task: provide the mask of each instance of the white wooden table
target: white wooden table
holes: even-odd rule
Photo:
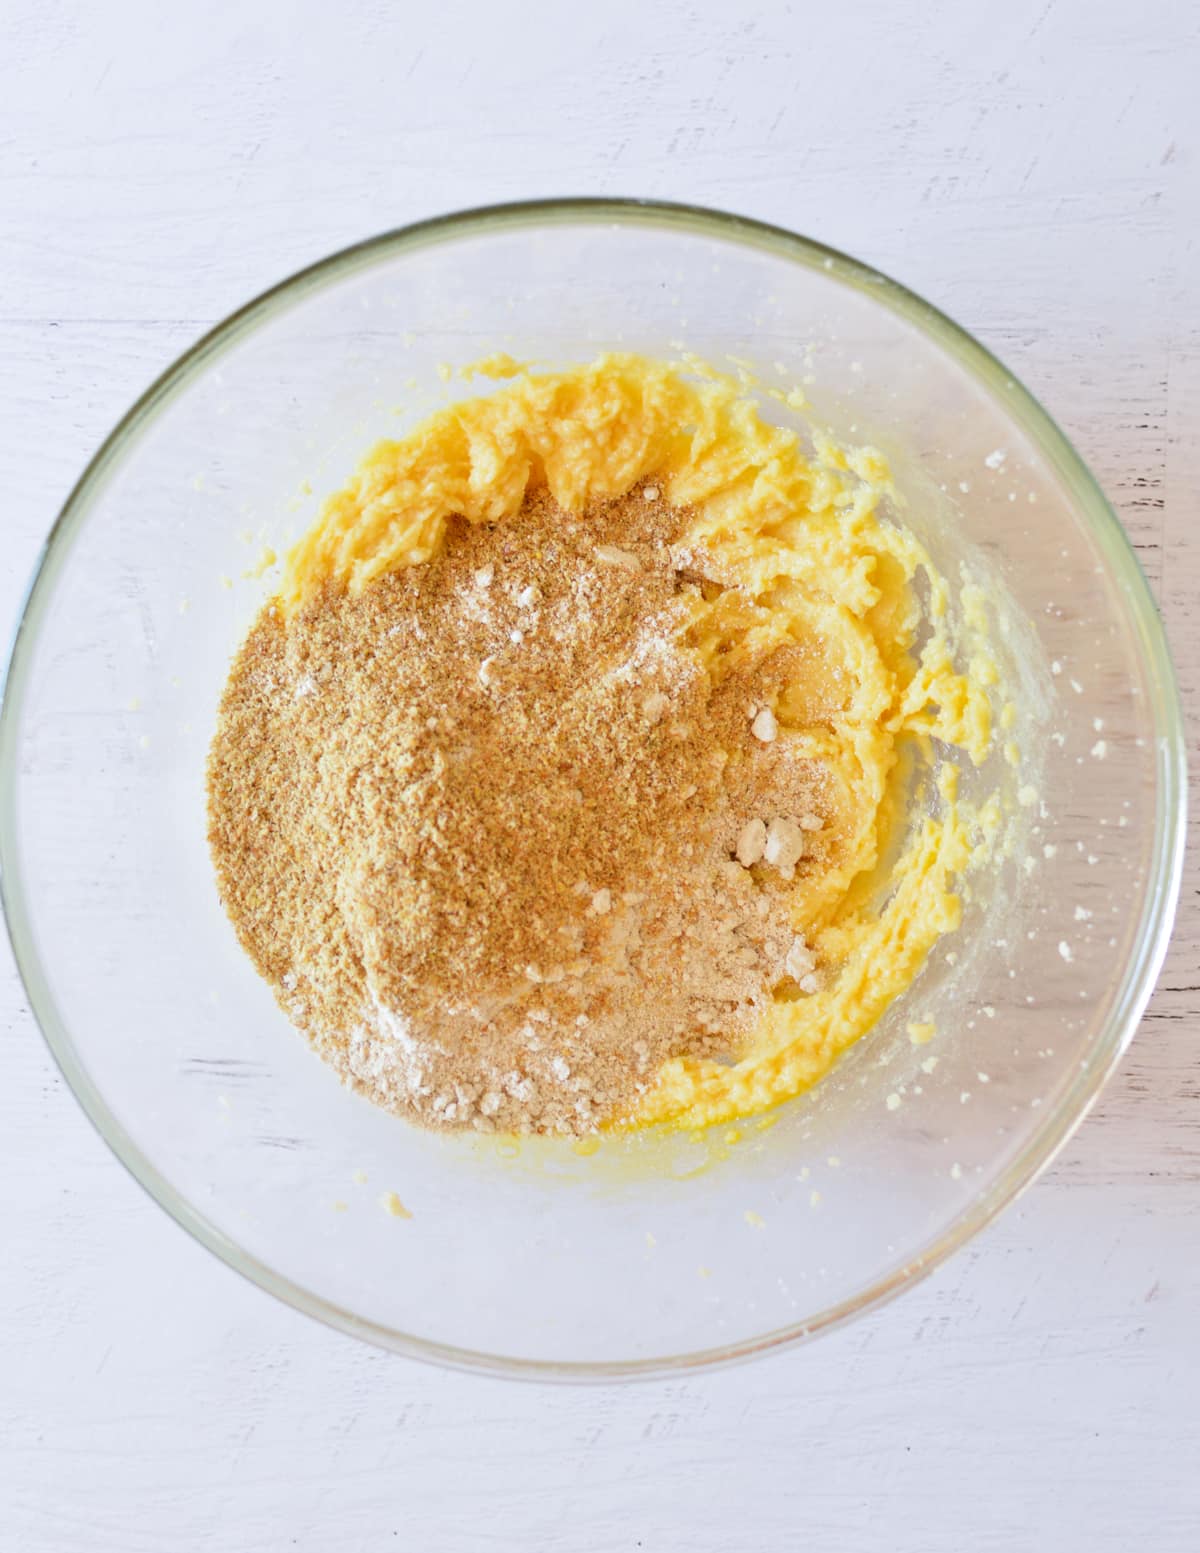
[[[1009,0],[1004,6],[610,1],[603,5],[460,3],[85,5],[3,0],[0,25],[0,617],[14,614],[39,543],[81,465],[131,399],[204,328],[265,285],[347,241],[452,207],[548,193],[640,193],[725,206],[809,232],[878,264],[940,303],[998,351],[1049,405],[1095,468],[1133,536],[1168,620],[1194,730],[1200,710],[1200,178],[1196,99],[1200,33],[1187,0]],[[6,951],[0,970],[0,1546],[15,1553],[429,1549],[813,1549],[931,1553],[1020,1549],[1182,1552],[1200,1547],[1200,905],[1194,847],[1175,946],[1134,1048],[1100,1105],[1046,1179],[980,1241],[895,1306],[809,1348],[717,1376],[610,1389],[543,1389],[442,1373],[357,1346],[274,1303],[198,1248],[142,1194],[91,1131],[44,1050]]]

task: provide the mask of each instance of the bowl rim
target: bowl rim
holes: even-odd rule
[[[881,1306],[928,1274],[978,1233],[1043,1172],[1080,1124],[1132,1039],[1165,957],[1181,882],[1186,817],[1186,759],[1182,705],[1164,628],[1140,564],[1120,521],[1084,461],[1043,406],[993,354],[947,315],[892,278],[830,246],[766,222],[698,205],[625,197],[561,197],[469,208],[398,227],[338,250],[265,290],[206,332],[153,381],[106,437],[74,485],[35,560],[0,682],[0,892],[10,943],[36,1021],[71,1091],[98,1132],[130,1174],[175,1221],[230,1267],[292,1307],[328,1325],[397,1353],[461,1370],[529,1380],[610,1382],[720,1367],[805,1341]],[[278,316],[314,291],[387,257],[486,233],[572,224],[622,224],[678,231],[737,243],[826,274],[874,299],[918,329],[971,374],[1031,440],[1063,482],[1116,579],[1147,670],[1155,735],[1156,810],[1151,865],[1137,933],[1108,1018],[1064,1094],[1007,1169],[913,1256],[859,1291],[800,1322],[731,1343],[671,1356],[599,1361],[535,1360],[482,1352],[429,1340],[363,1319],[286,1278],[244,1250],[173,1188],[123,1129],[77,1056],[24,910],[15,781],[19,718],[39,624],[68,551],[112,467],[136,437],[206,365],[267,319]]]

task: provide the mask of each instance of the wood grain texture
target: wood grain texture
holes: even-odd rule
[[[1194,87],[1200,56],[1195,9],[1172,0],[1013,0],[1008,6],[641,3],[506,6],[450,0],[425,13],[384,3],[85,7],[7,0],[0,93],[0,618],[12,618],[44,534],[85,459],[137,392],[197,334],[252,293],[344,242],[455,206],[555,192],[636,193],[721,205],[810,232],[877,264],[936,300],[996,350],[1048,405],[1097,472],[1135,542],[1171,632],[1194,742],[1200,723],[1200,207]],[[137,1190],[83,1120],[38,1037],[6,950],[0,980],[0,1546],[20,1553],[429,1549],[837,1549],[837,1553],[1151,1549],[1179,1553],[1200,1546],[1197,1301],[1200,1297],[1200,888],[1194,818],[1179,928],[1159,987],[1123,1069],[1049,1175],[998,1225],[899,1304],[808,1349],[725,1374],[620,1389],[552,1390],[445,1374],[368,1351],[276,1305],[193,1245]]]

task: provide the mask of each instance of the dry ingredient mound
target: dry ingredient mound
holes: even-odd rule
[[[529,493],[519,514],[495,525],[451,519],[436,559],[386,574],[356,594],[330,582],[290,618],[268,604],[234,660],[209,762],[209,834],[221,896],[242,943],[294,1022],[347,1081],[377,1103],[429,1126],[580,1134],[629,1114],[670,1057],[733,1059],[781,983],[815,990],[814,957],[790,925],[789,900],[795,871],[823,865],[824,768],[776,734],[770,703],[787,665],[761,659],[713,678],[686,640],[697,597],[718,592],[675,544],[688,519],[645,479],[623,497],[568,513],[543,489]]]

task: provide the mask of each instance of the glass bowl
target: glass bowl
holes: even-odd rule
[[[402,1353],[509,1374],[608,1379],[726,1361],[812,1336],[894,1295],[963,1244],[1043,1168],[1083,1116],[1132,1035],[1165,951],[1179,880],[1185,790],[1180,708],[1162,627],[1128,541],[1090,473],[1044,411],[985,349],[924,301],[856,261],[784,231],[707,210],[625,201],[555,201],[469,212],[390,233],[324,260],[251,303],[199,342],[141,398],[92,460],[49,537],[14,645],[0,726],[0,860],[10,933],[34,1011],[73,1090],[118,1157],[179,1223],[231,1265],[295,1307]],[[236,944],[216,898],[204,837],[203,762],[229,657],[272,582],[261,565],[299,533],[372,442],[469,389],[443,369],[500,350],[545,364],[582,361],[609,347],[668,357],[684,347],[711,361],[749,361],[768,380],[806,383],[813,418],[890,456],[909,521],[953,580],[965,562],[994,604],[999,652],[1018,691],[1017,751],[1026,808],[1017,854],[976,882],[962,930],[825,1082],[767,1120],[702,1136],[609,1138],[591,1155],[562,1142],[513,1143],[421,1133],[343,1089],[288,1025]],[[935,1043],[914,1047],[904,1028],[914,1017],[937,1022]]]

